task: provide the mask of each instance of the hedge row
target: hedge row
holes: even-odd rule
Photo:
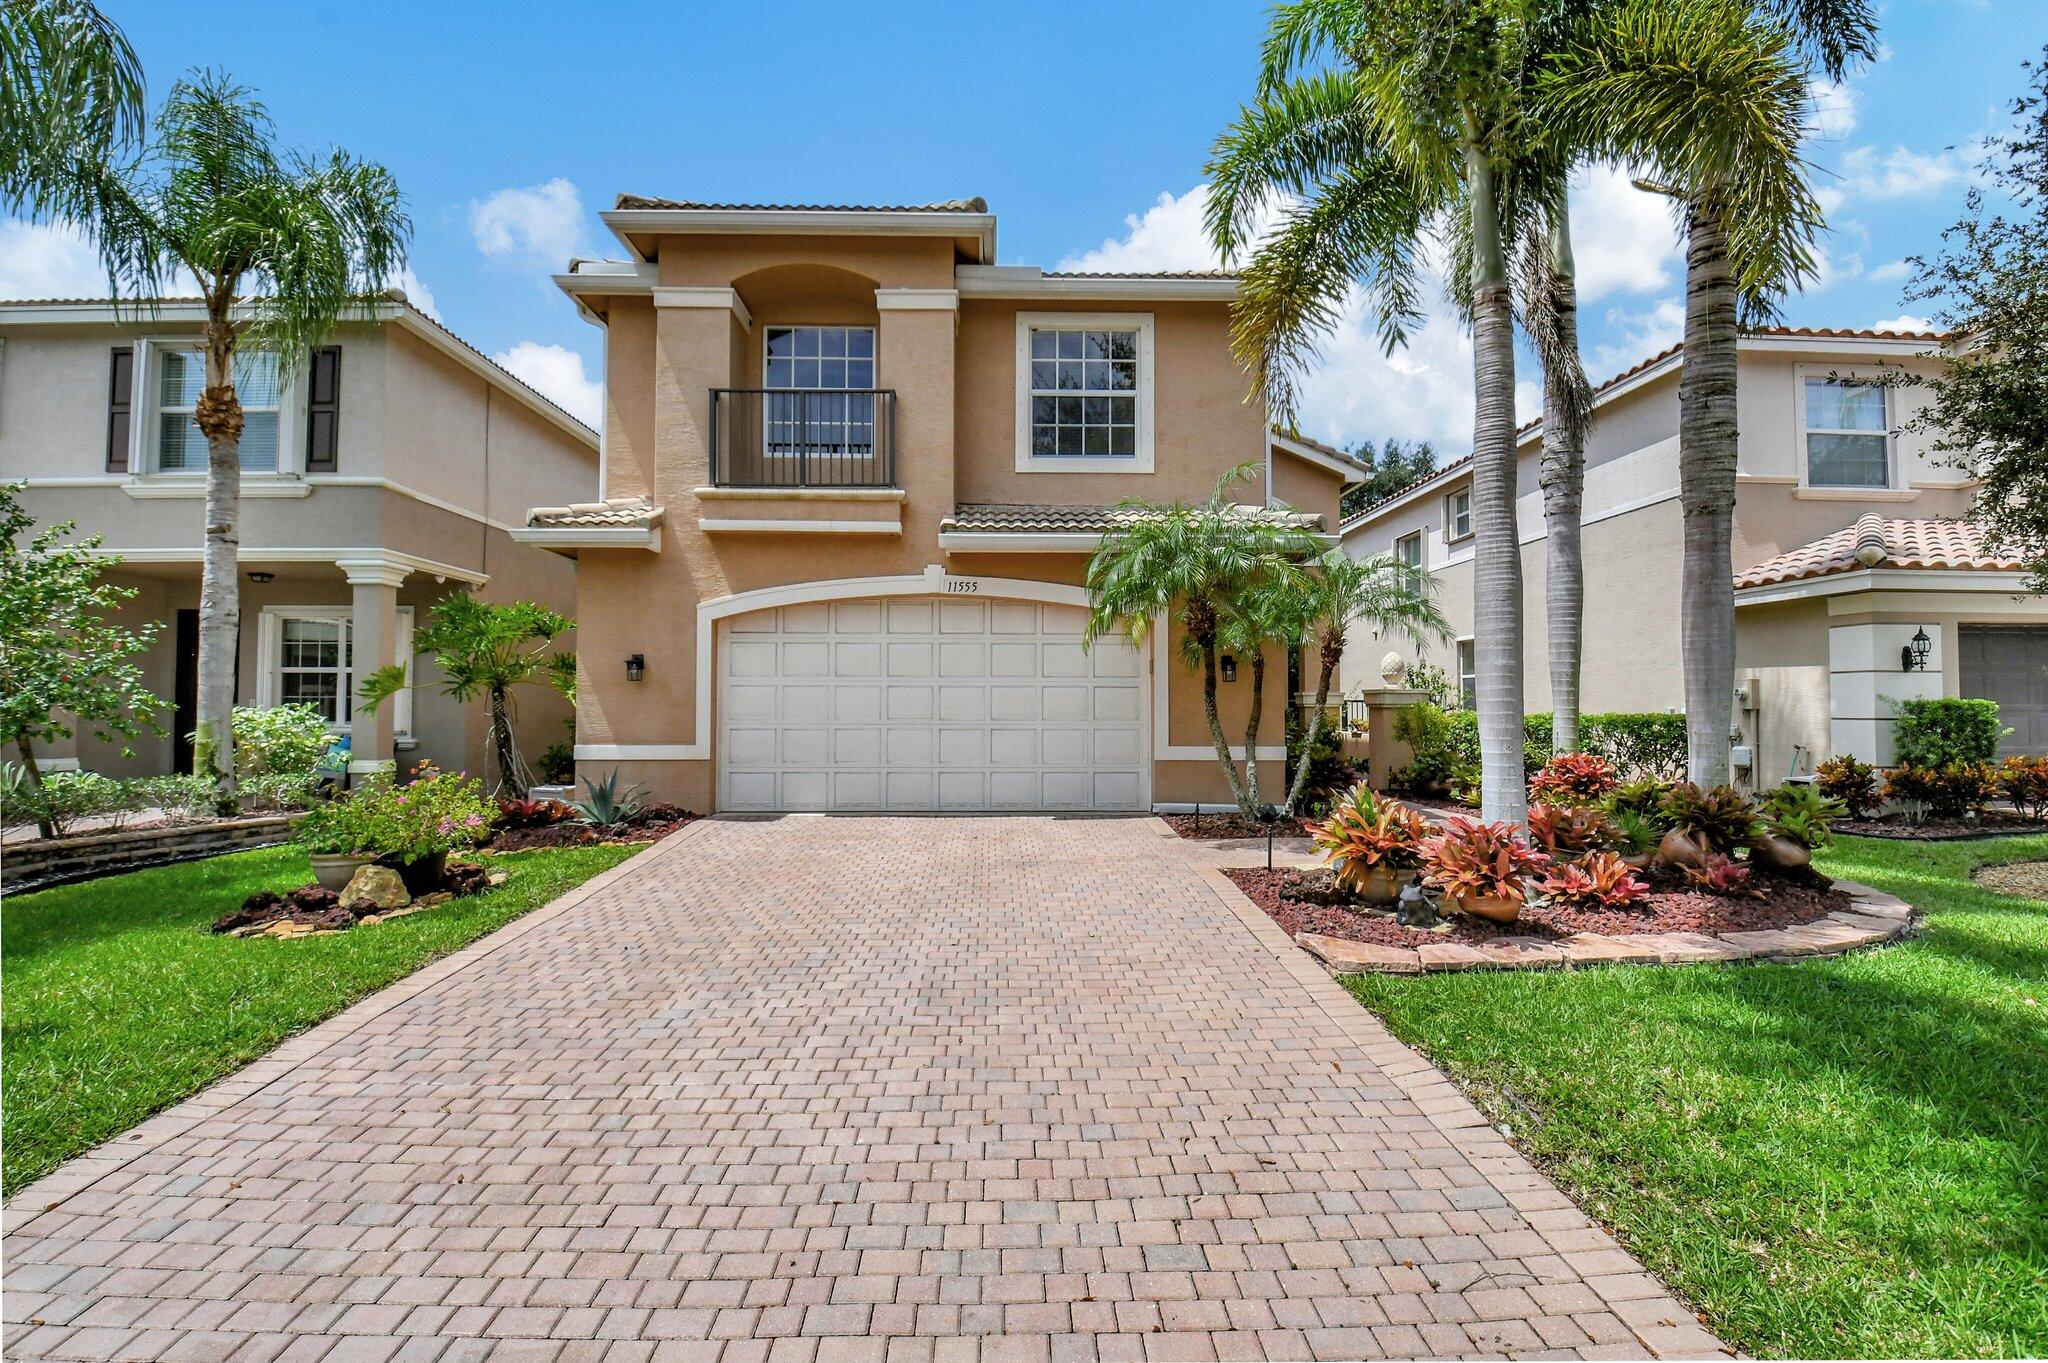
[[[1603,756],[1625,777],[1653,775],[1670,778],[1684,774],[1688,749],[1684,714],[1619,712],[1581,715],[1579,750]],[[1535,772],[1553,755],[1552,716],[1548,713],[1536,713],[1525,716],[1524,760],[1528,771]],[[1461,759],[1474,763],[1481,761],[1476,712],[1469,710],[1448,711],[1450,746]]]

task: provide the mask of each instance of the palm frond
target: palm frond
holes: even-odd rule
[[[89,183],[108,162],[121,157],[140,143],[144,128],[144,79],[139,60],[120,29],[89,0],[0,0],[0,202],[33,217],[79,218],[90,205]]]

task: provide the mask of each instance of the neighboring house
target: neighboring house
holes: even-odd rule
[[[1929,451],[1930,437],[1906,429],[1928,397],[1910,378],[1937,373],[1942,336],[1775,328],[1744,335],[1738,346],[1739,472],[1732,567],[1737,591],[1737,775],[1765,788],[1839,753],[1889,763],[1894,700],[1946,695],[1996,698],[2012,732],[2006,751],[2048,751],[2048,602],[2026,592],[2018,564],[1987,552],[1981,532],[1965,520],[1973,485]],[[1583,543],[1585,590],[1582,708],[1585,712],[1678,710],[1683,706],[1680,618],[1682,536],[1678,477],[1679,347],[1652,357],[1598,388],[1587,450]],[[1471,696],[1473,593],[1469,460],[1459,459],[1368,509],[1343,526],[1345,546],[1354,555],[1390,552],[1435,573],[1457,640],[1425,654]],[[1519,520],[1524,566],[1527,709],[1549,709],[1539,422],[1520,432]],[[1361,637],[1344,660],[1346,688],[1377,684],[1384,652],[1412,647]],[[1926,658],[1907,671],[1902,650],[1924,635]],[[1903,386],[1879,386],[1867,380],[1905,374]]]
[[[595,493],[598,436],[394,293],[376,305],[374,317],[343,324],[300,374],[280,377],[273,356],[253,352],[242,358],[237,390],[245,410],[239,564],[242,625],[236,703],[311,702],[350,738],[357,770],[429,760],[448,769],[484,770],[487,720],[480,703],[462,707],[439,693],[430,658],[415,667],[411,688],[372,717],[352,712],[357,681],[380,665],[413,658],[409,639],[428,608],[448,592],[473,589],[489,600],[532,599],[574,616],[575,565],[510,538],[535,501]],[[121,560],[112,577],[139,592],[124,609],[130,620],[161,622],[160,638],[142,659],[146,685],[176,709],[161,719],[170,735],[135,741],[133,758],[86,735],[39,755],[44,764],[130,776],[191,769],[206,449],[189,415],[201,382],[196,345],[204,315],[197,300],[167,300],[153,308],[91,300],[0,302],[0,480],[27,483],[22,501],[42,525],[69,519]],[[522,748],[531,755],[566,736],[567,702],[533,688],[516,699]]]
[[[519,538],[578,557],[581,597],[577,763],[584,776],[615,770],[663,798],[717,811],[1133,809],[1228,798],[1203,719],[1199,686],[1161,630],[1139,651],[1115,636],[1083,646],[1085,564],[1128,498],[1199,500],[1235,465],[1258,465],[1234,495],[1261,515],[1299,515],[1333,533],[1340,489],[1361,475],[1349,458],[1299,440],[1274,438],[1227,341],[1235,279],[1213,275],[1065,275],[994,263],[996,222],[981,200],[884,209],[717,205],[625,196],[603,218],[632,258],[575,262],[556,282],[606,334],[605,454],[599,503],[535,508]],[[1286,666],[1274,661],[1257,753],[1274,779],[1282,756]],[[1242,735],[1249,669],[1239,668],[1222,690],[1225,725]]]

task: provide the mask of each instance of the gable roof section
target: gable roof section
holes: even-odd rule
[[[1366,463],[1348,452],[1274,426],[1270,431],[1270,439],[1274,447],[1343,476],[1347,487],[1364,481],[1371,470]]]
[[[1813,579],[1857,570],[1878,568],[1996,572],[2016,572],[2024,566],[2018,558],[1993,551],[1981,526],[1959,519],[1889,519],[1867,512],[1856,523],[1759,563],[1735,575],[1734,585],[1739,589]]]
[[[621,193],[616,196],[614,207],[620,209],[640,209],[727,212],[857,213],[942,213],[951,212],[981,214],[988,213],[987,201],[980,196],[909,205],[844,205],[810,204],[731,203],[694,201]]]

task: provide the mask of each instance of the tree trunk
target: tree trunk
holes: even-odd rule
[[[231,719],[236,687],[235,671],[240,620],[238,572],[239,516],[239,442],[244,417],[232,379],[232,364],[237,336],[235,325],[226,317],[229,300],[211,303],[204,344],[206,385],[197,403],[193,419],[208,443],[208,468],[205,495],[205,527],[200,604],[194,770],[214,777],[216,809],[223,815],[234,811],[236,796]]]
[[[1544,365],[1545,413],[1540,473],[1546,526],[1546,608],[1554,752],[1574,752],[1580,748],[1580,685],[1583,638],[1583,567],[1581,546],[1584,474],[1584,432],[1580,423],[1563,415],[1576,406],[1578,375],[1553,362]],[[1576,354],[1578,342],[1575,273],[1568,223],[1562,204],[1551,217],[1548,282],[1557,346],[1565,353]]]
[[[41,773],[30,742],[26,734],[17,736],[17,749],[21,757],[28,786],[33,791],[40,793],[43,785]],[[40,837],[53,838],[59,834],[57,828],[41,807],[41,802],[39,798],[36,821]]]
[[[1493,169],[1477,147],[1468,144],[1465,153],[1473,239],[1473,327],[1475,394],[1472,512],[1476,535],[1474,620],[1477,712],[1482,762],[1482,814],[1487,821],[1524,822],[1526,814],[1526,776],[1523,763],[1524,700],[1523,589],[1516,503],[1515,372],[1512,305],[1503,252]]]
[[[1737,474],[1737,298],[1719,199],[1709,193],[1694,201],[1688,209],[1687,302],[1680,390],[1679,467],[1683,524],[1682,627],[1689,779],[1706,787],[1728,784],[1735,662],[1735,614],[1732,575],[1732,526]]]
[[[1250,663],[1251,673],[1251,696],[1245,742],[1245,803],[1247,812],[1256,815],[1263,804],[1258,771],[1257,738],[1262,719],[1264,682],[1266,667],[1264,645],[1253,647]]]
[[[1207,601],[1190,600],[1184,610],[1184,630],[1196,641],[1201,653],[1203,669],[1203,696],[1206,724],[1229,790],[1240,811],[1250,815],[1253,811],[1231,755],[1227,737],[1221,725],[1217,693],[1217,655],[1215,645],[1215,618],[1213,608]]]
[[[1283,809],[1292,816],[1304,792],[1313,749],[1319,738],[1332,680],[1340,663],[1344,647],[1344,634],[1335,632],[1325,634],[1320,643],[1318,681],[1313,709],[1306,730],[1300,759],[1297,763]]]
[[[528,784],[522,763],[517,753],[508,714],[506,690],[501,687],[492,687],[489,693],[489,710],[492,745],[498,768],[497,793],[508,798],[522,800],[527,796]]]

